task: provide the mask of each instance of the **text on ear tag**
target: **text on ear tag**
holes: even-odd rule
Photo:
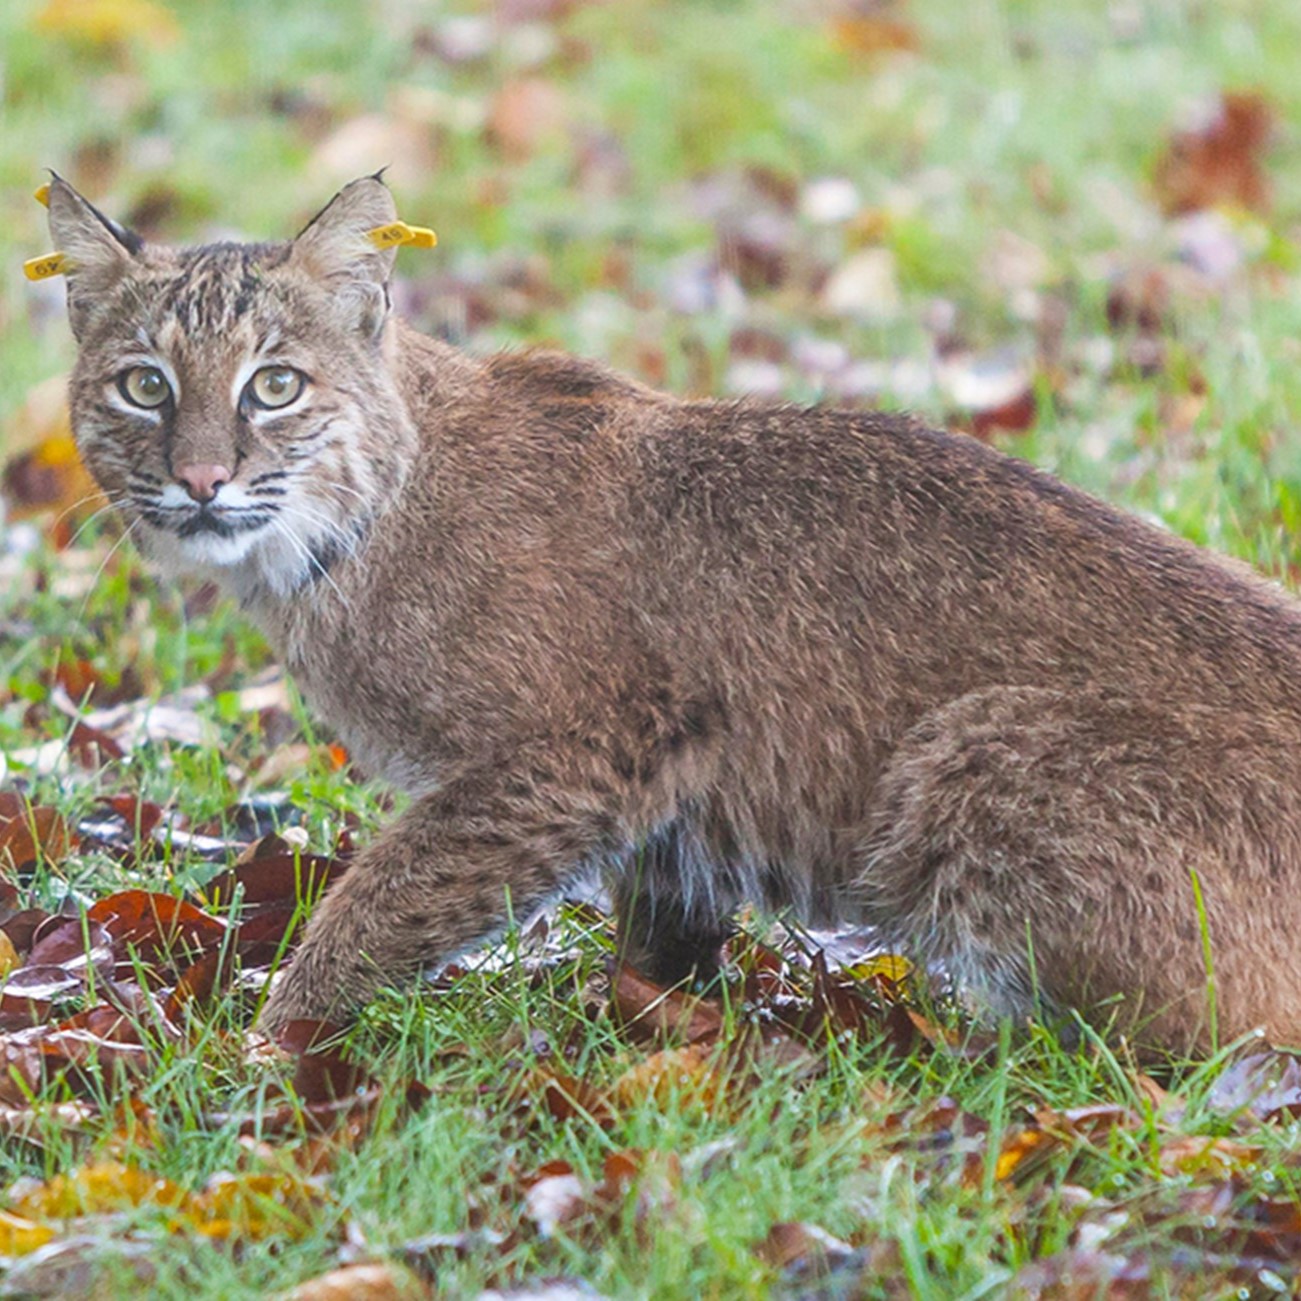
[[[377,248],[384,249],[405,245],[424,248],[434,247],[437,242],[437,236],[433,230],[423,227],[413,227],[402,221],[395,222],[374,228],[367,232],[367,237]]]
[[[62,253],[54,252],[24,261],[23,267],[24,273],[29,280],[38,281],[63,273],[67,264],[67,257]]]

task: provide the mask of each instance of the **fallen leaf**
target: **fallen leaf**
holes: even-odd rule
[[[1207,1096],[1207,1105],[1217,1111],[1235,1113],[1246,1111],[1260,1120],[1271,1121],[1301,1116],[1301,1062],[1296,1055],[1280,1052],[1246,1055],[1230,1064],[1216,1079]]]
[[[1274,126],[1275,111],[1260,94],[1248,92],[1227,92],[1208,105],[1199,124],[1176,133],[1155,169],[1154,184],[1162,209],[1171,216],[1223,204],[1232,204],[1255,211],[1268,209],[1271,190],[1263,169],[1263,154]]]
[[[558,136],[566,124],[568,109],[564,91],[555,83],[542,77],[525,77],[506,81],[496,93],[489,109],[487,130],[490,141],[510,157],[521,160],[531,157],[545,144]]]
[[[677,1040],[689,1043],[713,1042],[718,1038],[722,1029],[722,1009],[718,1001],[695,996],[678,989],[666,989],[645,978],[626,964],[620,964],[616,972],[611,993],[611,1011],[624,1030],[636,1040]]]
[[[631,1108],[649,1100],[662,1110],[674,1106],[701,1106],[710,1111],[717,1104],[727,1083],[727,1072],[719,1070],[718,1051],[714,1046],[696,1043],[657,1052],[625,1071],[614,1084],[611,1094],[618,1107]]]
[[[300,1284],[288,1292],[281,1294],[281,1301],[407,1301],[428,1295],[424,1286],[409,1273],[386,1263],[363,1263],[343,1266]]]
[[[46,1244],[54,1238],[56,1232],[48,1226],[8,1211],[0,1211],[0,1256],[12,1257],[26,1254]]]
[[[176,1207],[186,1200],[186,1192],[171,1181],[116,1160],[106,1160],[78,1168],[68,1174],[57,1174],[11,1201],[10,1210],[15,1214],[37,1221],[64,1219],[134,1208],[145,1205]]]
[[[51,35],[78,40],[101,46],[119,45],[135,39],[161,47],[177,40],[181,29],[171,10],[151,0],[47,0],[32,21],[37,30]]]
[[[815,1224],[795,1222],[773,1224],[765,1239],[754,1249],[760,1259],[773,1270],[797,1272],[803,1277],[820,1276],[845,1267],[855,1261],[863,1259],[863,1254]]]
[[[840,48],[854,55],[874,57],[893,52],[913,52],[920,48],[919,34],[905,16],[905,5],[897,0],[870,0],[855,5],[846,13],[834,19],[831,26],[833,39]]]
[[[112,939],[116,953],[123,957],[133,953],[137,960],[146,964],[155,964],[178,955],[189,959],[221,945],[227,929],[226,924],[184,900],[165,894],[133,889],[118,892],[94,903],[86,913],[90,920],[103,926]]]
[[[550,1237],[564,1224],[575,1219],[583,1213],[586,1205],[586,1196],[582,1182],[567,1162],[554,1161],[544,1164],[525,1184],[524,1209],[542,1237]]]
[[[25,799],[6,793],[0,793],[0,869],[25,870],[41,859],[56,864],[64,858],[76,842],[61,813],[51,807],[30,805]]]

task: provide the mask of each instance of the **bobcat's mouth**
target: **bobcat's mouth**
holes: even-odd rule
[[[178,537],[187,539],[206,535],[226,539],[263,527],[270,521],[271,512],[261,508],[214,508],[205,504],[190,512],[182,519],[171,526]]]

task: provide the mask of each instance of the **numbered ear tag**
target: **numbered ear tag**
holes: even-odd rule
[[[67,267],[67,258],[63,253],[53,252],[25,261],[23,265],[24,274],[29,280],[37,281],[63,274]]]
[[[49,203],[50,183],[43,184],[34,191],[33,196],[37,201],[47,208],[49,207]]]
[[[375,228],[367,232],[367,237],[378,249],[386,249],[406,245],[421,248],[433,248],[437,243],[437,237],[434,231],[428,228],[411,226],[400,220]]]

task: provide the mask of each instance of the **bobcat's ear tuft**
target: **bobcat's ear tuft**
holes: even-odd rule
[[[52,173],[47,195],[49,228],[57,251],[67,258],[62,272],[66,276],[69,317],[74,336],[80,339],[96,299],[107,293],[127,271],[135,254],[143,247],[140,237],[103,214],[61,177]]]
[[[387,285],[396,257],[396,247],[378,249],[367,233],[397,220],[397,210],[391,193],[378,174],[349,182],[311,221],[293,242],[290,262],[330,288],[353,325],[366,335],[377,336],[385,323],[389,305]]]

